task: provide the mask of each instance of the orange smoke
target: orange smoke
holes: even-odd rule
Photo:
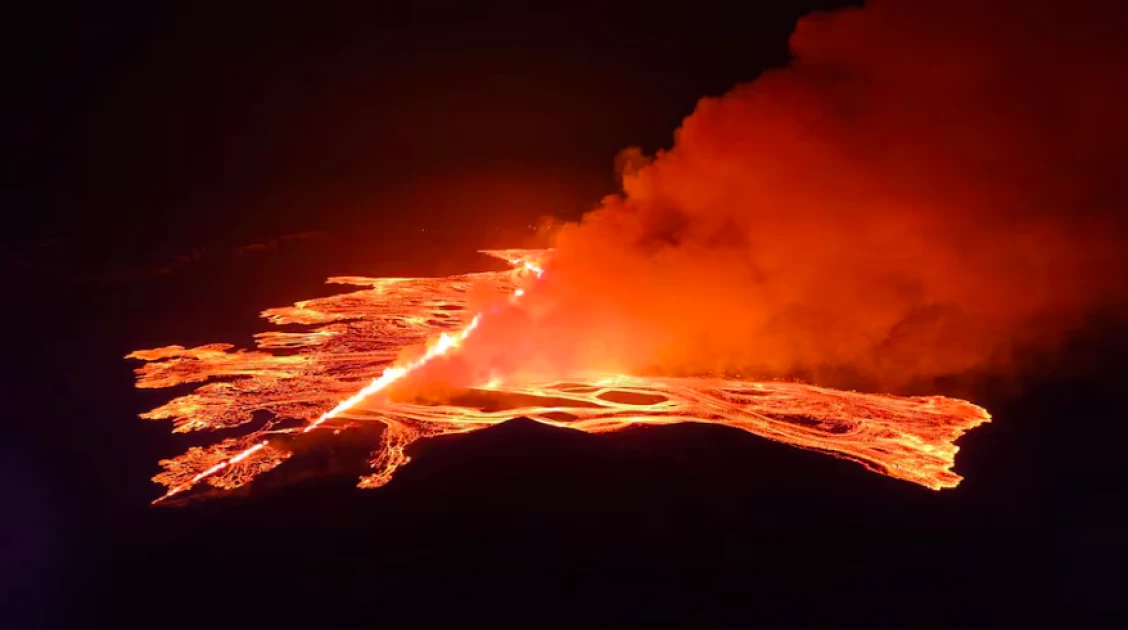
[[[814,14],[800,21],[791,39],[794,61],[718,98],[704,98],[676,133],[673,147],[647,160],[634,149],[620,157],[624,190],[557,234],[555,257],[534,301],[505,328],[495,361],[560,364],[564,374],[576,365],[634,373],[737,372],[758,377],[800,375],[827,383],[860,383],[889,388],[973,369],[1009,366],[1016,348],[1048,348],[1081,324],[1090,312],[1125,304],[1125,169],[1128,141],[1124,19],[1096,5],[1085,11],[1076,2],[1054,3],[888,0],[867,3],[866,8]],[[526,352],[519,361],[511,356],[516,344]]]

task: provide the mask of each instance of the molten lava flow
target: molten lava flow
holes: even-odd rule
[[[249,433],[160,462],[165,471],[153,478],[168,488],[164,498],[190,490],[202,482],[220,489],[238,488],[291,456],[288,446],[321,426],[339,430],[374,422],[385,426],[370,462],[373,472],[359,480],[361,488],[385,485],[399,467],[409,462],[406,447],[421,438],[474,431],[520,416],[561,428],[597,433],[637,426],[692,422],[722,424],[785,443],[855,461],[874,471],[936,489],[956,486],[961,478],[951,471],[959,435],[990,419],[983,409],[967,402],[937,396],[909,398],[832,390],[803,384],[699,378],[668,378],[580,373],[566,379],[503,385],[495,378],[437,405],[389,398],[388,387],[461,346],[490,315],[486,312],[470,313],[465,305],[472,285],[508,294],[508,307],[517,308],[544,271],[545,251],[503,250],[485,252],[510,262],[512,270],[427,279],[342,277],[329,281],[366,288],[263,312],[275,324],[297,324],[314,327],[303,332],[270,332],[257,335],[258,351],[231,351],[230,345],[214,344],[189,349],[174,346],[134,352],[127,357],[147,361],[137,371],[137,387],[152,388],[213,380],[142,416],[151,419],[171,419],[177,432],[229,429],[253,422],[255,412],[265,412],[266,421]],[[426,349],[413,359],[403,353],[422,344]]]

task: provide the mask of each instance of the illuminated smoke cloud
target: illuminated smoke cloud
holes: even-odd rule
[[[1095,312],[1124,305],[1128,135],[1125,24],[1117,3],[1016,2],[889,0],[801,19],[790,41],[794,61],[718,98],[704,98],[675,134],[673,146],[647,162],[636,149],[620,157],[624,190],[558,234],[552,274],[525,316],[528,361],[604,367],[634,373],[736,372],[758,376],[802,376],[820,382],[896,388],[974,369],[1012,368],[1015,349],[1050,349]]]

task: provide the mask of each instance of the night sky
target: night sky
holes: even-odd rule
[[[270,4],[253,8],[98,6],[29,17],[10,44],[19,55],[14,136],[9,142],[20,196],[31,224],[16,240],[65,238],[69,249],[78,241],[112,239],[135,250],[186,248],[307,230],[363,231],[373,237],[421,228],[457,230],[463,241],[490,238],[498,228],[517,228],[546,213],[574,219],[615,189],[613,159],[618,151],[633,144],[651,151],[671,145],[674,129],[702,96],[718,94],[788,60],[786,41],[796,18],[820,3],[775,3],[759,8],[690,3],[658,6],[586,3],[550,8],[515,2],[464,8],[436,3],[316,10]]]
[[[442,622],[541,625],[716,627],[846,625],[865,619],[882,626],[1012,626],[1056,617],[1101,621],[1117,604],[1113,568],[1124,553],[1116,518],[1124,498],[1116,448],[1126,343],[1117,329],[1097,326],[1020,382],[985,379],[974,392],[996,420],[961,439],[956,471],[968,478],[960,488],[939,494],[864,471],[856,465],[713,427],[691,426],[604,436],[575,435],[524,422],[426,444],[390,486],[377,493],[355,491],[355,469],[187,509],[154,509],[156,460],[182,452],[190,441],[136,415],[167,400],[170,391],[135,391],[127,352],[169,344],[250,343],[262,309],[329,292],[327,275],[423,275],[489,268],[475,248],[532,245],[542,216],[576,219],[616,189],[615,155],[629,145],[660,151],[702,96],[717,95],[788,61],[787,40],[799,15],[847,3],[567,3],[399,4],[357,3],[139,3],[23,6],[5,16],[5,225],[0,246],[7,335],[0,416],[15,435],[0,445],[0,483],[5,497],[0,627],[120,627],[127,622],[194,627],[313,627]],[[248,567],[229,575],[214,570],[233,561]]]

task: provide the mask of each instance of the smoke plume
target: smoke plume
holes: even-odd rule
[[[800,20],[790,41],[794,61],[718,98],[704,98],[676,132],[673,147],[650,158],[631,148],[618,158],[623,190],[557,234],[555,259],[524,308],[497,326],[497,361],[548,369],[594,368],[663,373],[736,373],[759,377],[803,375],[822,382],[856,379],[891,388],[937,377],[1008,365],[1017,350],[1053,347],[1100,309],[1123,307],[1126,282],[1124,211],[1128,195],[1128,79],[1123,19],[1114,4],[883,0],[862,8],[812,14]]]

